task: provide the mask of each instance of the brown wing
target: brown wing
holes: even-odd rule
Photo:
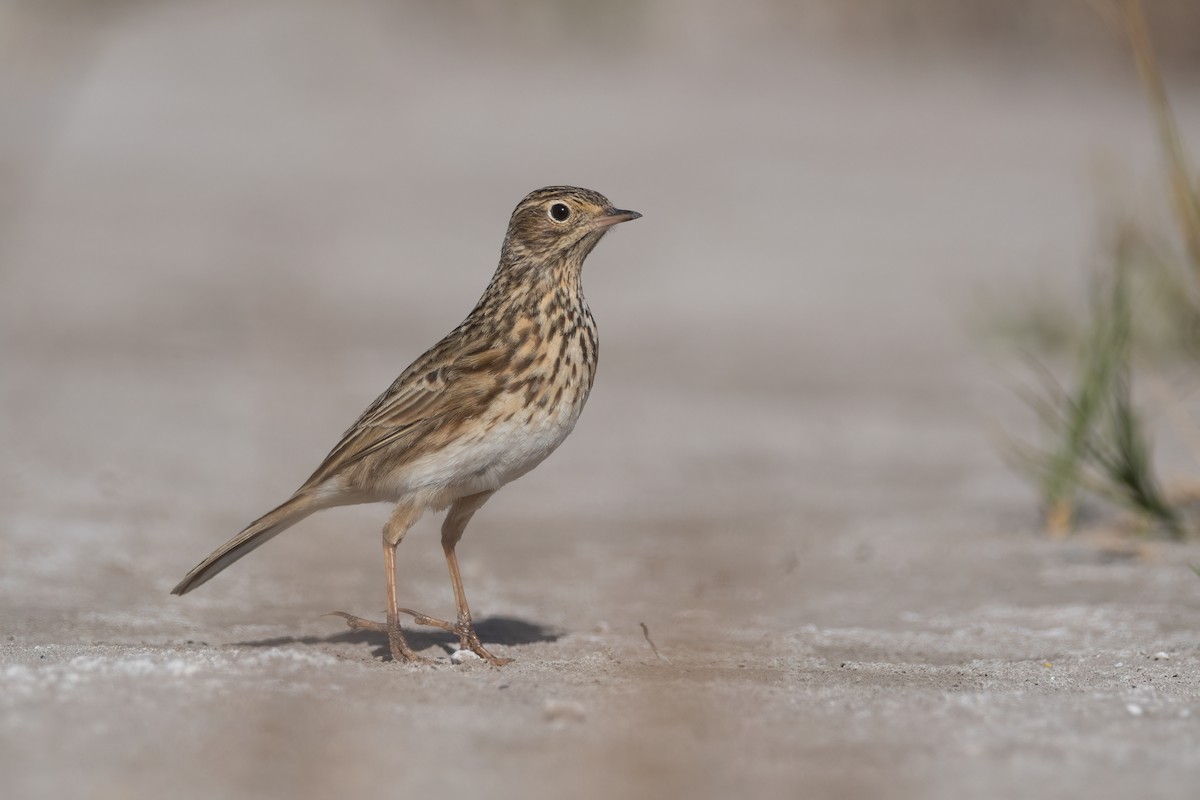
[[[406,369],[394,383],[369,406],[303,486],[301,490],[313,488],[374,454],[386,450],[389,467],[395,470],[413,457],[428,452],[432,433],[480,414],[502,389],[503,371],[495,368],[508,357],[508,350],[488,343],[460,349],[451,347],[450,336]]]

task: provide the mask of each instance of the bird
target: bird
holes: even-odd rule
[[[618,209],[597,191],[571,186],[548,186],[529,193],[516,207],[509,220],[498,267],[477,304],[463,322],[413,362],[356,420],[308,479],[285,502],[254,521],[193,568],[171,591],[178,596],[195,589],[261,545],[319,510],[351,504],[386,502],[395,506],[382,530],[387,599],[385,623],[333,611],[353,629],[386,633],[394,662],[428,662],[411,648],[400,623],[401,613],[413,618],[414,624],[440,628],[459,637],[459,651],[469,651],[496,667],[512,661],[489,653],[475,633],[455,550],[471,518],[497,490],[535,468],[571,434],[593,386],[598,358],[597,326],[581,289],[584,261],[612,226],[642,217],[638,212]],[[448,509],[440,534],[458,612],[454,623],[398,606],[395,551],[409,529],[425,512]]]

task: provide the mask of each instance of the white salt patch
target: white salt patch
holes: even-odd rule
[[[3,674],[4,681],[25,681],[33,679],[33,671],[24,665],[14,664],[6,667]]]
[[[581,703],[574,701],[554,699],[547,699],[543,705],[543,717],[547,722],[559,724],[583,722],[586,718],[586,709]]]
[[[202,680],[204,685],[217,688],[226,683],[225,679],[252,678],[269,666],[290,676],[306,674],[314,669],[337,665],[339,660],[327,654],[296,649],[271,649],[260,651],[177,651],[157,652],[139,648],[126,649],[106,647],[62,660],[38,660],[28,664],[12,664],[0,666],[0,706],[33,697],[75,692],[108,685],[115,680],[169,686],[178,680]],[[301,685],[289,680],[287,684],[300,691]]]
[[[258,665],[282,662],[291,662],[298,665],[311,666],[330,666],[339,662],[335,657],[321,652],[293,649],[269,649],[260,652],[249,658],[240,658],[238,662]],[[242,651],[234,651],[240,656]]]
[[[196,674],[200,668],[198,664],[187,662],[181,659],[175,659],[166,663],[165,666],[167,673],[174,677],[187,677]]]

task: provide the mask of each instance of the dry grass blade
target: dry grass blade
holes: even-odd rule
[[[671,661],[661,654],[649,634],[648,626],[643,622],[639,623],[644,637],[656,657],[661,661],[662,661],[670,665]]]
[[[1173,202],[1189,256],[1198,279],[1200,279],[1200,194],[1193,182],[1193,173],[1179,134],[1177,124],[1168,99],[1149,32],[1142,0],[1125,0],[1123,22],[1131,45],[1136,66],[1155,115],[1166,160]]]

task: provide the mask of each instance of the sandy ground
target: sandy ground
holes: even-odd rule
[[[1039,537],[1033,493],[998,458],[991,430],[1024,420],[1000,366],[969,337],[976,311],[1020,291],[1071,287],[1097,241],[1098,182],[1132,203],[1155,195],[1153,133],[1129,79],[1035,66],[1004,72],[961,54],[878,61],[865,55],[773,50],[730,56],[696,27],[664,57],[589,46],[518,46],[357,3],[340,12],[266,4],[138,5],[72,30],[20,80],[8,71],[7,167],[0,273],[0,767],[5,797],[892,797],[1186,797],[1200,784],[1200,581],[1183,565],[1200,560],[1195,546],[1108,547]],[[330,609],[375,615],[384,605],[378,506],[319,514],[185,599],[167,592],[200,557],[296,487],[367,401],[468,310],[492,271],[508,211],[527,190],[556,181],[591,185],[646,216],[602,242],[584,276],[603,341],[598,385],[578,430],[547,464],[499,494],[470,526],[460,552],[481,634],[512,666],[450,665],[448,637],[422,631],[411,638],[437,667],[391,664],[380,636],[347,633]],[[426,518],[401,548],[403,601],[436,616],[452,612],[433,519]],[[1200,130],[1200,94],[1177,97],[1185,130]]]

